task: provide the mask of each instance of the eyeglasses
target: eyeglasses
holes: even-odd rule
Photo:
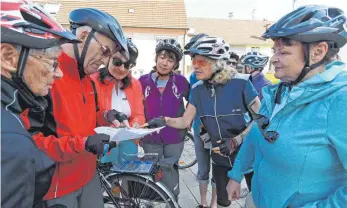
[[[192,64],[199,67],[203,67],[207,66],[210,62],[210,61],[206,59],[204,59],[194,58],[196,57],[192,58]]]
[[[110,57],[112,54],[111,49],[107,46],[103,45],[95,36],[94,34],[93,36],[94,40],[99,44],[101,52],[104,57]],[[116,43],[116,47],[115,52],[117,52],[121,50],[121,47],[119,43],[117,41]]]
[[[258,114],[256,119],[255,120],[257,124],[262,135],[265,139],[266,140],[270,143],[274,143],[278,138],[279,137],[279,133],[276,131],[266,131],[265,129],[269,126],[270,122],[269,118],[266,117],[262,115]]]
[[[237,62],[230,62],[231,65],[235,67],[236,65],[237,67]]]
[[[32,56],[32,57],[37,59],[37,60],[41,61],[47,66],[46,68],[50,69],[54,69],[49,71],[56,72],[57,69],[59,64],[57,60],[58,59],[49,59],[43,56],[32,54],[29,55]]]
[[[129,69],[133,68],[135,65],[135,64],[129,62],[125,62],[125,63],[120,60],[117,58],[112,58],[112,64],[115,66],[119,67],[123,65],[124,65],[124,68]]]

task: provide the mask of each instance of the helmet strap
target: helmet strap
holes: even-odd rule
[[[33,95],[33,94],[27,85],[24,81],[24,72],[27,61],[29,56],[30,48],[22,46],[21,49],[19,58],[17,66],[17,70],[15,74],[13,74],[13,81],[16,85],[17,84],[21,91],[23,91],[29,95]]]
[[[26,47],[23,47],[22,45],[19,58],[18,63],[17,69],[17,73],[16,73],[18,77],[22,77],[24,72],[25,67],[29,54],[30,49]]]
[[[305,50],[305,65],[300,74],[298,78],[293,82],[292,81],[292,85],[296,85],[297,84],[312,70],[318,67],[323,64],[324,64],[325,60],[323,59],[316,63],[311,65],[310,65],[309,61],[310,62],[309,56],[310,52],[310,44],[304,44]]]
[[[81,56],[80,57],[77,43],[73,44],[74,54],[77,61],[78,68],[79,74],[81,79],[86,75],[84,71],[84,62],[87,51],[92,38],[93,38],[94,34],[95,34],[95,30],[91,30],[89,34],[88,35],[82,50]],[[73,33],[76,34],[76,29],[75,30],[74,28]]]
[[[309,62],[310,44],[304,44],[305,50],[305,65],[301,72],[299,76],[295,81],[287,83],[283,82],[280,84],[275,97],[275,102],[276,104],[280,104],[281,102],[281,98],[282,88],[285,86],[289,86],[290,88],[290,89],[295,85],[302,81],[303,78],[312,70],[325,63],[325,60],[323,59],[320,61],[314,64],[310,65]]]

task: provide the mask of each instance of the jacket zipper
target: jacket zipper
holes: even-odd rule
[[[86,100],[85,96],[83,92],[82,79],[80,80],[81,82],[80,81],[81,92],[84,104],[86,104]]]
[[[217,94],[213,85],[212,90],[212,95],[213,95],[215,99],[214,100],[214,108],[215,118],[217,125],[220,138],[221,139],[223,139],[221,134],[219,122],[218,123],[216,108],[217,97],[216,93]],[[227,156],[227,157],[229,161],[230,166],[232,167],[232,164],[229,156]]]
[[[163,96],[159,91],[160,95],[160,106],[161,116],[163,116],[163,111],[162,102],[162,98]],[[164,142],[162,136],[160,136],[160,138],[162,141],[163,144]]]
[[[55,187],[54,198],[57,198],[57,193],[59,181],[58,178],[59,180],[60,167],[58,162],[57,164],[57,170],[58,168],[57,173],[58,177],[57,178],[57,182]]]

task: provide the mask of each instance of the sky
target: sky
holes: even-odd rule
[[[232,12],[233,14],[233,19],[252,19],[252,15],[254,19],[261,20],[265,19],[273,21],[277,20],[284,15],[292,11],[293,5],[293,0],[185,0],[186,9],[188,17],[194,17],[217,18],[228,19],[229,13]],[[294,8],[305,5],[310,4],[321,4],[338,7],[343,10],[347,13],[347,0],[295,0]]]
[[[233,19],[246,19],[251,20],[252,16],[256,20],[261,20],[266,19],[270,21],[276,21],[286,14],[292,11],[293,7],[293,0],[185,0],[186,10],[188,17],[215,18],[228,19],[229,13],[233,11]],[[294,8],[309,4],[319,4],[337,7],[341,9],[347,14],[347,0],[295,0]],[[347,62],[347,44],[341,49],[339,54],[344,61]],[[254,10],[253,15],[252,14],[253,9]]]

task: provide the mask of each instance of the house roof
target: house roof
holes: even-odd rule
[[[273,25],[273,22],[255,20],[257,21],[247,20],[236,20],[220,19],[198,18],[188,18],[188,24],[192,32],[190,35],[193,35],[201,33],[206,33],[215,36],[219,36],[225,39],[229,44],[234,45],[254,45],[271,44],[272,40],[262,40],[261,36],[265,31],[267,26]]]
[[[41,4],[46,3],[60,3],[61,5],[59,10],[56,15],[57,21],[62,24],[69,24],[69,13],[73,10],[79,8],[96,8],[104,11],[115,17],[120,23],[124,27],[161,28],[188,29],[186,12],[184,0],[87,0],[48,0],[43,1],[41,0]]]

